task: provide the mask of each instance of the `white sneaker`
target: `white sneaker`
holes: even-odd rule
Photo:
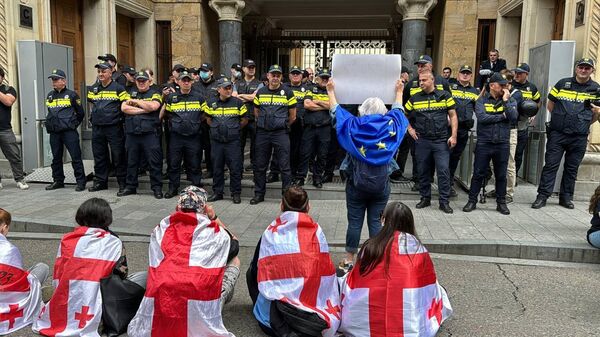
[[[26,190],[29,189],[29,185],[24,181],[18,181],[17,183],[17,187],[22,190]]]
[[[2,183],[0,181],[0,189],[4,188],[3,187]]]

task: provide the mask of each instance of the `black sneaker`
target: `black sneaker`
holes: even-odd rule
[[[504,215],[509,215],[510,213],[510,211],[505,203],[501,203],[497,204],[497,211]]]
[[[546,199],[542,197],[538,196],[531,206],[531,208],[535,209],[539,209],[545,206],[546,206]]]
[[[431,205],[431,200],[427,198],[421,198],[420,202],[415,206],[417,209],[421,209],[427,207]]]
[[[86,187],[84,183],[83,185],[77,185],[75,189],[76,192],[80,192],[84,191]]]
[[[255,195],[250,201],[250,205],[255,205],[264,201],[264,196]]]
[[[470,212],[476,209],[476,203],[471,201],[469,201],[463,208],[463,212]]]
[[[452,214],[453,212],[453,210],[448,203],[443,203],[439,205],[439,209],[443,211],[444,213],[448,214]]]
[[[171,190],[169,191],[164,194],[164,198],[167,199],[173,198],[174,196],[178,195],[178,192],[174,190]]]
[[[321,189],[323,186],[322,182],[318,181],[317,182],[313,182],[313,186],[319,189]]]
[[[278,182],[279,180],[279,175],[275,174],[269,174],[266,181],[268,183]]]
[[[125,196],[138,194],[136,193],[138,192],[134,189],[130,189],[124,188],[124,189],[119,191],[117,194],[117,196],[121,197]]]
[[[233,199],[233,203],[236,204],[240,204],[241,202],[241,198],[239,194],[234,194],[232,198]]]
[[[568,209],[574,209],[574,205],[572,201],[568,200],[559,200],[559,205],[560,205]]]
[[[107,185],[95,184],[92,187],[88,188],[88,191],[91,192],[95,192],[103,190],[107,190],[108,189]]]
[[[49,190],[48,191],[57,189],[64,188],[64,183],[58,182],[53,182],[53,183],[45,187],[45,190]]]
[[[451,197],[456,197],[458,196],[457,191],[453,188],[452,187],[449,195]]]
[[[213,202],[224,199],[223,198],[223,194],[211,194],[207,199],[208,202]]]
[[[155,199],[163,199],[164,195],[163,195],[162,191],[156,190],[154,192],[153,190],[153,195]]]

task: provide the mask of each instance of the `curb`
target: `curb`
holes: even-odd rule
[[[11,223],[11,232],[29,233],[44,234],[48,233],[59,234],[64,234],[72,231],[74,227],[73,223],[69,222],[48,224],[50,223],[43,223],[38,220],[22,217],[13,217]],[[136,236],[149,237],[149,233],[145,231],[136,231],[129,228],[123,228],[116,226],[111,226],[111,230],[120,234],[127,236]]]

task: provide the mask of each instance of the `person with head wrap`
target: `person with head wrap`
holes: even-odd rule
[[[194,186],[189,186],[180,192],[175,212],[162,220],[152,233],[149,251],[149,266],[146,292],[140,307],[128,328],[128,335],[132,337],[151,336],[189,337],[212,336],[234,336],[224,327],[221,315],[222,306],[231,300],[235,284],[239,275],[240,262],[237,256],[239,249],[239,242],[218,217],[213,207],[207,203],[208,194],[204,189]]]

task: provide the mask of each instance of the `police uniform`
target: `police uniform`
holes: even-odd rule
[[[54,183],[45,188],[51,190],[63,187],[65,178],[63,168],[63,159],[64,147],[66,147],[71,159],[71,163],[77,183],[76,191],[82,191],[85,189],[86,179],[82,159],[79,136],[77,129],[84,117],[84,113],[79,95],[66,87],[59,91],[55,89],[48,93],[46,99],[46,105],[48,112],[46,116],[45,125],[46,129],[49,134],[51,150],[53,157],[51,166],[52,170],[52,175]],[[54,69],[48,78],[55,79],[66,79],[65,72],[59,69]]]
[[[209,178],[212,174],[212,163],[210,134],[209,130],[210,128],[205,120],[203,120],[201,126],[202,131],[201,134],[202,148],[200,154],[200,162],[205,154],[204,158]],[[192,89],[201,95],[204,99],[206,101],[217,96],[217,83],[212,76],[206,80],[201,78],[199,81],[193,84]],[[207,63],[203,63],[199,69],[202,72],[208,72],[213,70],[212,64]]]
[[[600,85],[591,79],[584,83],[578,83],[575,76],[559,80],[548,95],[548,99],[554,103],[554,108],[551,114],[551,118],[547,132],[548,140],[546,146],[545,161],[538,189],[537,201],[531,207],[538,208],[545,206],[545,200],[552,194],[559,165],[564,154],[564,167],[559,196],[560,204],[568,208],[573,208],[572,201],[578,169],[586,151],[588,134],[593,114],[589,105],[584,102],[600,98],[598,92]],[[595,67],[592,59],[585,58],[577,61],[577,66],[581,65]]]
[[[148,163],[150,176],[151,188],[154,192],[154,196],[158,199],[162,199],[162,149],[160,139],[160,107],[155,110],[133,115],[125,114],[126,147],[128,160],[125,195],[135,193],[138,186],[138,170],[142,164],[142,158],[145,157]],[[144,92],[139,91],[136,85],[136,89],[130,90],[130,98],[145,101],[154,101],[162,104],[162,97],[160,93],[150,88]],[[146,72],[140,72],[135,75],[136,80],[140,79],[149,80]]]
[[[469,132],[474,125],[473,116],[475,105],[475,103],[479,96],[479,90],[469,84],[464,86],[458,82],[450,85],[450,91],[455,102],[458,121],[457,140],[456,146],[451,151],[449,164],[450,178],[453,179],[460,159],[468,141],[469,137]],[[463,65],[458,72],[472,72],[472,68],[467,65]]]
[[[419,180],[419,174],[417,162],[415,155],[415,145],[414,140],[407,132],[403,139],[401,147],[399,149],[398,158],[400,159],[399,166],[403,173],[408,154],[409,150],[413,160],[412,174],[416,189],[418,190]],[[422,92],[422,90],[419,85],[419,78],[418,75],[406,83],[403,93],[403,101],[406,103],[412,96]],[[438,75],[435,75],[435,86],[436,90],[443,90],[450,93],[450,89],[449,84],[446,79]],[[421,55],[414,65],[421,63],[432,63],[432,59],[427,55]]]
[[[240,145],[243,153],[244,153],[246,144],[246,139],[250,137],[250,158],[253,169],[254,169],[255,152],[255,143],[256,131],[255,118],[253,112],[254,107],[253,102],[247,102],[245,105],[248,112],[248,124],[241,130],[241,140]],[[234,91],[238,94],[252,94],[265,85],[258,79],[255,78],[248,82],[243,78],[235,83]],[[255,66],[254,60],[244,60],[244,67]]]
[[[509,145],[511,125],[516,122],[518,116],[516,100],[512,97],[505,103],[502,96],[496,100],[488,91],[476,101],[475,113],[477,118],[477,142],[475,152],[474,169],[469,194],[469,201],[463,210],[468,212],[474,209],[477,202],[478,195],[488,171],[490,160],[493,164],[495,180],[496,199],[498,206],[497,210],[505,214],[509,214],[505,199],[507,187],[507,168],[510,151]],[[490,77],[490,83],[508,84],[505,76],[497,73]]]
[[[300,164],[302,137],[304,128],[303,125],[303,120],[305,115],[304,100],[307,93],[307,90],[304,84],[300,83],[300,85],[295,86],[290,83],[286,84],[292,91],[297,101],[296,110],[296,119],[290,128],[290,164],[292,175],[296,175]],[[303,70],[299,67],[295,66],[291,68],[290,73],[297,72],[303,73]]]
[[[205,108],[205,112],[210,121],[210,127],[211,149],[213,168],[213,200],[217,200],[223,197],[224,191],[224,168],[226,163],[230,173],[230,192],[234,198],[234,202],[239,203],[239,197],[241,193],[241,184],[243,165],[243,157],[240,146],[240,132],[242,119],[247,118],[248,111],[242,100],[235,97],[230,97],[223,101],[218,95],[217,97],[213,97],[208,100]],[[219,87],[225,87],[234,85],[228,78],[224,78],[219,81]]]
[[[525,116],[519,115],[517,126],[518,131],[517,138],[517,144],[515,154],[515,171],[518,172],[522,164],[524,151],[528,143],[529,121],[529,117]],[[527,81],[520,83],[513,80],[512,85],[513,89],[519,90],[524,100],[532,100],[539,104],[541,97],[536,85]],[[525,71],[529,74],[529,66],[525,63],[520,63],[514,71]]]
[[[124,142],[124,134],[122,125],[123,121],[123,115],[121,111],[121,103],[130,98],[123,86],[112,80],[106,87],[99,83],[92,86],[88,92],[87,98],[93,105],[91,116],[92,128],[92,150],[94,158],[94,186],[90,187],[90,192],[107,189],[108,184],[108,169],[110,160],[112,160],[120,190],[125,189],[126,164]],[[109,69],[111,65],[105,62],[96,65],[97,68],[104,69]]]
[[[306,109],[303,120],[304,130],[302,138],[301,155],[301,159],[296,178],[303,182],[308,172],[310,159],[314,157],[315,161],[313,175],[313,185],[319,188],[322,187],[322,181],[328,153],[331,134],[331,117],[328,109],[312,110]],[[315,100],[329,102],[329,98],[326,88],[315,85],[305,94],[305,100]],[[330,72],[326,69],[322,69],[317,73],[317,77],[325,78],[330,78]]]
[[[421,197],[422,207],[428,206],[431,198],[431,185],[434,167],[437,172],[438,178],[440,208],[449,209],[448,202],[451,185],[449,170],[449,160],[450,150],[447,143],[448,139],[451,135],[448,125],[448,112],[456,107],[454,100],[449,92],[435,89],[431,93],[427,93],[422,90],[411,96],[404,108],[411,118],[411,124],[417,133],[419,138],[415,141],[415,154],[419,175],[419,189]]]
[[[255,184],[255,197],[250,201],[253,204],[263,201],[266,190],[266,171],[273,148],[278,161],[277,165],[281,171],[282,179],[282,188],[285,189],[291,185],[291,175],[289,153],[290,155],[290,142],[288,132],[289,110],[295,109],[297,102],[292,90],[285,86],[281,85],[277,88],[272,90],[267,86],[258,90],[254,100],[255,109],[258,109],[258,114],[256,122],[256,145],[254,178]],[[269,72],[274,73],[282,73],[280,65],[274,65],[270,67]]]
[[[170,166],[169,171],[169,189],[165,197],[169,198],[177,195],[180,185],[181,166],[183,158],[186,161],[187,173],[193,185],[197,186],[201,186],[201,161],[200,152],[202,148],[201,139],[201,124],[206,104],[203,96],[190,89],[190,93],[186,94],[179,92],[172,93],[165,99],[165,110],[169,115],[170,142],[169,151]],[[179,79],[186,77],[192,79],[191,75],[186,70],[180,73]]]

